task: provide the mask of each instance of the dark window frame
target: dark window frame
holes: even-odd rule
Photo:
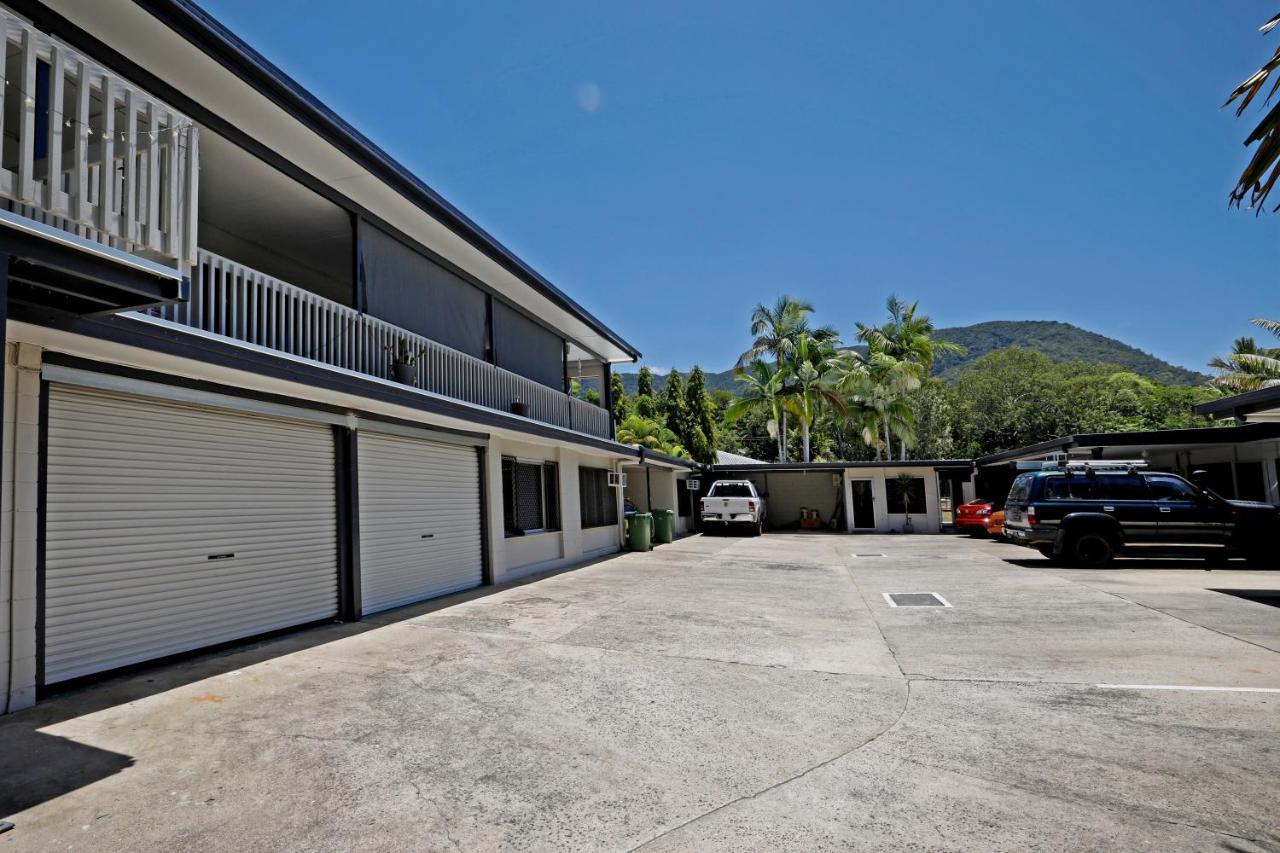
[[[586,466],[579,466],[579,482],[580,522],[582,530],[618,525],[618,509],[615,488],[609,485],[608,480],[609,470]]]
[[[912,485],[907,487],[909,499],[906,515],[927,515],[927,493],[925,477],[911,477]],[[900,491],[903,487],[895,476],[886,477],[886,501],[889,507],[888,514],[903,514],[903,506],[902,495]],[[919,484],[918,490],[915,485]]]
[[[507,538],[561,531],[560,518],[558,464],[553,461],[531,461],[503,455],[502,463],[504,533]],[[535,502],[534,507],[526,506],[520,490],[521,478],[536,477],[537,483],[525,490]],[[536,513],[536,526],[526,518],[522,520],[521,516],[528,513]]]

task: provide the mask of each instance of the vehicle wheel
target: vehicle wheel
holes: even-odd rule
[[[1268,551],[1251,551],[1246,554],[1246,562],[1250,569],[1272,569],[1280,567],[1280,558],[1273,553]]]
[[[1060,558],[1055,554],[1053,545],[1046,545],[1044,546],[1039,546],[1036,550],[1045,558],[1052,562],[1057,562]]]
[[[1114,556],[1114,548],[1109,538],[1100,533],[1086,532],[1075,537],[1071,543],[1068,550],[1072,557],[1074,563],[1083,567],[1099,567],[1107,565]]]
[[[753,529],[753,533],[752,535],[757,537],[762,535],[763,531],[763,522],[758,522]]]

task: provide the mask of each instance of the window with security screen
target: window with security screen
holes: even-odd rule
[[[581,524],[583,529],[613,525],[617,524],[616,490],[608,485],[608,470],[585,467],[579,467],[579,476]]]
[[[507,457],[502,460],[503,486],[504,527],[508,537],[559,529],[559,504],[557,466],[553,462],[539,463],[526,462]]]
[[[886,479],[887,504],[890,508],[889,513],[902,513],[905,504],[907,514],[922,515],[926,513],[926,507],[924,481],[922,478],[911,478],[906,482],[902,482],[893,477]]]

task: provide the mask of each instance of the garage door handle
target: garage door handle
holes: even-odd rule
[[[222,560],[227,559],[234,558],[235,554],[233,553],[221,553],[219,554],[211,554],[207,556],[207,560]]]
[[[423,539],[430,539],[434,538],[435,534],[434,533],[430,533],[428,534],[424,534],[420,537]]]

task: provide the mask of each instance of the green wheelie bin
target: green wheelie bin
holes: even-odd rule
[[[652,510],[654,521],[655,538],[660,543],[671,543],[674,538],[674,524],[675,514],[673,510],[667,509]]]
[[[627,536],[629,549],[636,551],[651,551],[651,542],[653,523],[653,516],[648,513],[637,513],[628,519]]]

